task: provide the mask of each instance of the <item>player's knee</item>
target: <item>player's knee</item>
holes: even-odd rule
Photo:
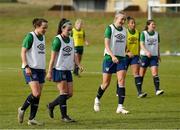
[[[121,82],[122,82],[123,78],[118,78],[118,83]]]
[[[34,92],[33,95],[34,97],[39,98],[41,96],[41,92]]]
[[[120,85],[124,85],[125,81],[125,77],[121,77],[123,78],[118,79],[118,84]]]
[[[139,71],[134,71],[136,72],[133,72],[134,77],[140,76],[139,75]]]
[[[158,77],[158,73],[156,72],[152,72],[152,76],[154,77]]]

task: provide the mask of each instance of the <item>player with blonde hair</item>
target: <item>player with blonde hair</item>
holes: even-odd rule
[[[84,44],[88,45],[89,44],[86,39],[85,32],[83,28],[83,25],[84,23],[82,19],[78,19],[75,21],[75,25],[72,30],[72,35],[74,42],[75,55],[76,61],[77,59],[80,64],[82,59],[82,58],[84,50]],[[75,75],[79,75],[79,69],[77,65],[75,63],[74,69],[74,73]]]
[[[111,79],[113,73],[116,73],[118,82],[118,88],[117,92],[118,96],[118,104],[117,108],[116,113],[120,113],[125,114],[129,113],[129,111],[125,110],[123,106],[123,105],[125,98],[125,86],[126,66],[126,60],[125,56],[126,42],[126,28],[124,27],[123,26],[125,22],[126,18],[125,14],[122,12],[117,12],[115,15],[114,22],[115,23],[111,24],[106,28],[105,33],[105,48],[104,52],[103,69],[103,77],[102,82],[98,89],[97,94],[94,101],[94,111],[98,112],[99,110],[100,112],[100,100],[103,95],[105,91],[109,86]]]

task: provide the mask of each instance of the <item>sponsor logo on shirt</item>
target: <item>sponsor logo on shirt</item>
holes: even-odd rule
[[[43,45],[42,43],[38,45],[37,48],[39,48],[42,52],[45,48],[44,43]]]
[[[130,41],[129,44],[136,44],[138,40],[136,37],[131,37],[127,39]]]
[[[45,51],[45,45],[41,43],[36,47],[39,49],[38,53],[41,54],[45,54],[44,49]]]
[[[147,44],[150,45],[156,45],[157,39],[152,38],[148,38],[150,39],[147,39]]]
[[[116,34],[115,37],[117,38],[116,41],[117,42],[124,42],[125,40],[125,35],[124,35],[120,33],[118,34]]]
[[[72,47],[68,46],[67,46],[63,48],[64,53],[63,56],[70,56],[71,55]]]

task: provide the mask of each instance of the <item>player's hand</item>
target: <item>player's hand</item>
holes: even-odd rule
[[[85,45],[88,46],[90,44],[86,41],[85,40]]]
[[[146,55],[148,58],[151,58],[152,54],[148,51],[147,50]]]
[[[28,66],[27,68],[25,68],[26,75],[31,76],[32,74],[31,70]]]
[[[78,65],[79,71],[82,72],[84,71],[84,68],[80,65]]]
[[[161,62],[161,57],[159,55],[158,58],[159,62]]]
[[[120,61],[116,58],[118,57],[112,56],[112,59],[113,63],[118,63]]]
[[[48,72],[46,76],[46,79],[49,81],[53,80],[52,79],[52,72]]]
[[[130,52],[127,53],[127,54],[129,58],[133,58],[135,56]]]

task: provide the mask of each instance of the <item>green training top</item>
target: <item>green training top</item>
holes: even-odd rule
[[[33,35],[30,33],[28,33],[25,37],[23,41],[22,46],[23,47],[27,49],[30,49],[32,45],[33,41]],[[42,41],[43,41],[43,36],[42,35],[38,36],[36,35],[39,40]]]

